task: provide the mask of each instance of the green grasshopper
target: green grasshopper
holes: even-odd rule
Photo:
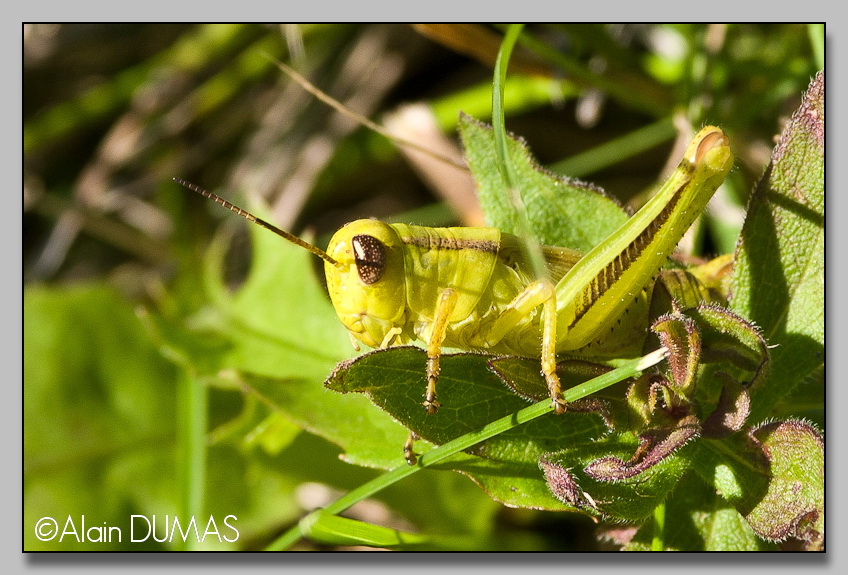
[[[651,290],[659,270],[730,170],[734,161],[726,134],[720,129],[710,126],[703,128],[689,144],[680,163],[661,189],[627,222],[585,255],[567,248],[542,246],[549,277],[534,278],[519,238],[494,228],[431,228],[363,219],[347,224],[335,233],[325,251],[260,219],[212,193],[177,177],[173,180],[323,258],[329,294],[338,317],[354,339],[374,349],[421,341],[427,346],[426,384],[423,405],[430,415],[440,407],[436,397],[440,355],[444,347],[538,357],[556,413],[562,413],[566,407],[555,365],[558,352],[600,358],[637,356],[646,339]]]

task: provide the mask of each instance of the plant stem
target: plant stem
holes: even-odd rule
[[[654,520],[654,528],[651,547],[652,551],[661,551],[665,550],[665,537],[664,539],[665,527],[666,509],[665,502],[661,502],[654,510],[653,516]]]
[[[184,373],[179,379],[179,408],[182,414],[180,418],[181,446],[186,456],[181,459],[186,462],[183,470],[181,483],[182,509],[186,517],[201,516],[205,497],[206,467],[206,439],[208,398],[206,385],[199,379]],[[188,550],[197,545],[197,540],[189,538],[185,545]]]
[[[497,57],[494,69],[492,96],[492,116],[493,132],[498,160],[497,164],[507,188],[514,212],[518,220],[518,228],[524,232],[520,234],[524,239],[525,254],[531,265],[534,277],[545,277],[545,266],[539,242],[532,233],[521,194],[516,170],[508,151],[508,139],[505,128],[504,94],[508,64],[513,48],[521,34],[524,25],[513,24],[508,27]]]

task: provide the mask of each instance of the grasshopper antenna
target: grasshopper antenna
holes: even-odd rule
[[[276,234],[316,255],[332,265],[338,267],[340,266],[339,262],[327,254],[326,252],[294,235],[279,228],[261,219],[231,203],[217,195],[203,188],[178,177],[172,177],[173,181],[217,203],[244,218]]]

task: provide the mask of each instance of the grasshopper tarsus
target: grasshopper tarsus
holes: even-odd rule
[[[403,447],[403,452],[404,458],[409,466],[413,466],[417,464],[418,460],[418,455],[414,450],[414,441],[419,438],[414,432],[410,432],[410,433]]]
[[[435,396],[431,397],[433,398],[427,397],[422,404],[425,408],[428,415],[432,415],[436,413],[440,407],[440,403],[435,400]]]
[[[432,373],[428,373],[427,382],[427,386],[425,394],[425,398],[422,404],[425,408],[428,415],[435,414],[440,406],[440,404],[436,399],[435,387],[437,380],[436,374]],[[428,371],[433,367],[434,363],[438,361],[438,355],[434,358],[428,358]],[[435,369],[438,370],[438,366],[437,363]]]
[[[427,387],[425,393],[425,398],[422,404],[429,415],[435,414],[440,406],[440,404],[436,399],[436,384],[438,380],[439,363],[439,356],[428,357],[427,368],[428,373],[427,378]]]
[[[425,408],[428,414],[432,415],[437,412],[438,408],[440,407],[440,403],[436,399],[435,387],[437,379],[436,375],[428,376],[428,385],[425,394],[425,398],[422,404]],[[429,361],[428,363],[428,368],[432,365]]]

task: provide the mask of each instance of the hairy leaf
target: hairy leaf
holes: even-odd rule
[[[648,517],[656,506],[665,498],[689,467],[685,457],[678,454],[665,453],[648,467],[635,474],[624,474],[616,479],[608,478],[598,480],[598,467],[604,467],[614,458],[620,462],[628,461],[639,448],[639,441],[630,434],[614,434],[588,444],[581,445],[577,444],[558,452],[545,455],[540,462],[551,490],[561,500],[592,513],[628,520],[642,520]]]
[[[663,534],[663,549],[669,551],[760,551],[774,549],[773,545],[767,543],[758,537],[737,510],[715,492],[715,487],[704,482],[696,474],[687,474],[678,484],[665,503],[665,528]],[[654,521],[647,521],[625,545],[624,549],[630,551],[650,551],[655,527]]]
[[[519,192],[531,232],[540,244],[571,248],[585,252],[601,242],[627,220],[627,214],[614,200],[604,194],[600,188],[580,181],[560,177],[541,169],[522,140],[510,137],[508,141],[509,153],[521,185]],[[468,162],[478,187],[478,195],[489,225],[520,236],[526,235],[520,223],[507,186],[498,168],[492,129],[463,114],[459,126]]]
[[[822,437],[815,428],[801,421],[792,420],[762,425],[751,433],[768,460],[771,479],[767,492],[763,498],[758,500],[747,500],[738,506],[754,530],[763,538],[773,541],[779,541],[791,536],[802,540],[808,549],[817,550],[822,548],[824,531],[824,446]]]
[[[824,74],[820,72],[811,83],[802,103],[783,132],[764,176],[754,191],[735,255],[735,263],[731,278],[731,309],[760,326],[772,350],[773,368],[768,384],[752,391],[752,416],[755,421],[764,419],[777,401],[824,362]]]

